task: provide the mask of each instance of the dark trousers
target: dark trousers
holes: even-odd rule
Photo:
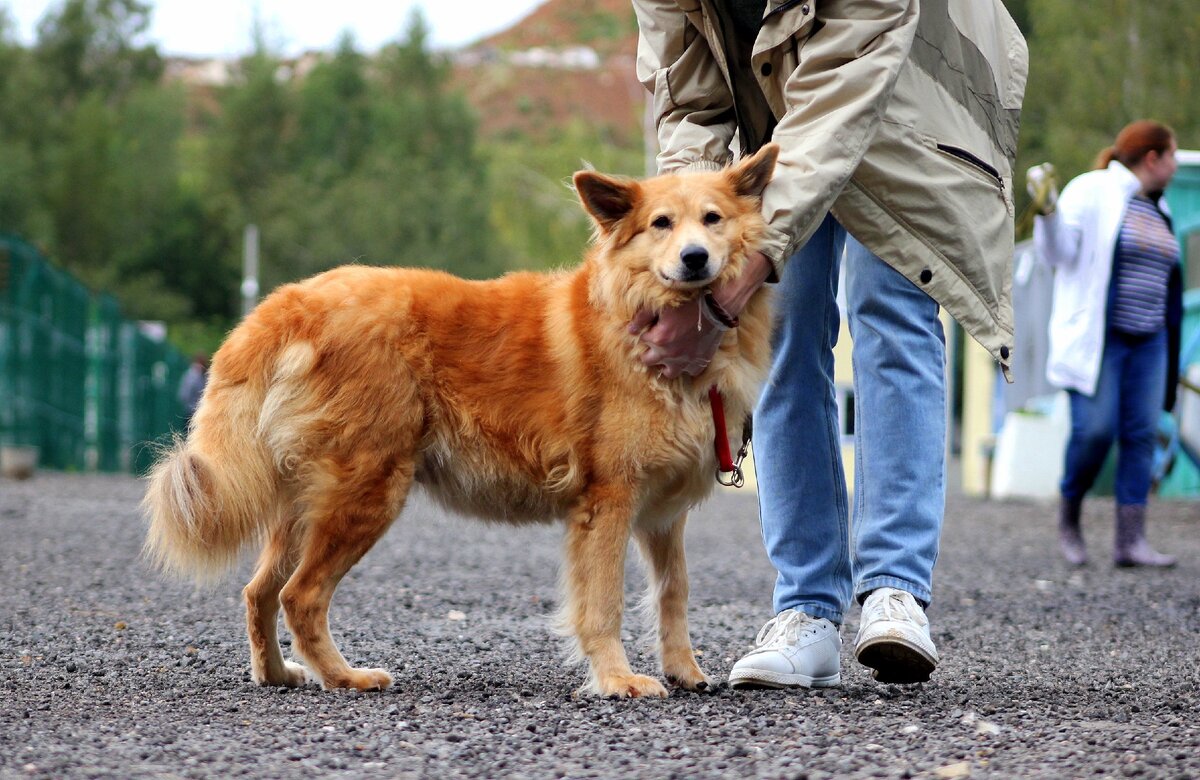
[[[1121,505],[1145,505],[1149,493],[1157,426],[1164,398],[1167,352],[1167,338],[1165,329],[1148,336],[1131,336],[1110,330],[1107,335],[1096,392],[1090,397],[1075,391],[1070,391],[1071,413],[1071,433],[1066,451],[1064,473],[1060,488],[1063,499],[1078,502],[1092,486],[1105,461],[1114,439],[1118,441],[1118,457],[1115,484],[1116,502]]]

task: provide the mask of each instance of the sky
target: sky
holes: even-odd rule
[[[431,32],[431,45],[435,48],[455,48],[506,28],[536,8],[543,0],[339,0],[329,3],[298,0],[149,0],[153,7],[149,37],[158,43],[161,53],[174,55],[223,56],[243,54],[249,50],[255,8],[264,22],[268,42],[288,55],[311,49],[332,49],[343,30],[353,31],[359,49],[371,51],[402,36],[413,10],[419,8]],[[5,8],[15,22],[21,42],[32,43],[38,21],[61,0],[0,0],[0,8]]]

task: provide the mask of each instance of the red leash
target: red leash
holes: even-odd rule
[[[716,477],[719,483],[727,486],[742,487],[745,480],[741,465],[746,456],[749,439],[748,430],[744,430],[744,441],[734,460],[727,434],[726,421],[722,396],[714,384],[708,392],[715,430],[714,449],[718,465]],[[725,474],[732,474],[728,482],[721,477]]]
[[[732,472],[735,468],[727,435],[726,420],[723,405],[723,400],[715,385],[710,387],[708,392],[714,424],[716,430],[714,446],[719,471],[725,473]]]

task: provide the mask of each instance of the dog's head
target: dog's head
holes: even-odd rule
[[[689,291],[708,286],[720,278],[737,274],[748,250],[754,247],[763,235],[764,225],[760,212],[760,195],[771,179],[779,147],[770,143],[750,158],[721,171],[671,174],[640,181],[588,171],[575,173],[574,185],[584,206],[595,223],[597,240],[608,263],[615,263],[630,275],[626,282],[647,292],[650,286],[673,291]]]

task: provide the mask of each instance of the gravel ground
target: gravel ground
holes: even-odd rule
[[[1074,572],[1056,558],[1050,506],[950,498],[931,621],[943,663],[928,684],[904,687],[877,685],[849,654],[858,611],[846,622],[842,687],[824,691],[675,693],[665,701],[575,699],[582,672],[562,665],[546,619],[555,606],[560,529],[486,526],[446,516],[418,500],[343,584],[331,611],[334,633],[351,663],[387,666],[397,678],[392,690],[369,694],[261,688],[250,683],[240,595],[250,561],[228,582],[206,590],[162,579],[139,559],[141,484],[130,478],[41,474],[27,482],[0,481],[0,778],[154,777],[479,777],[816,778],[871,777],[1200,777],[1200,503],[1160,503],[1152,507],[1152,539],[1183,561],[1172,571],[1115,570],[1107,562],[1111,508],[1099,499],[1087,507],[1085,521],[1096,563]],[[768,616],[773,575],[761,548],[753,493],[721,493],[694,516],[689,528],[693,636],[704,668],[721,680]],[[640,569],[630,565],[631,601],[641,586]],[[651,667],[641,653],[633,666]]]

